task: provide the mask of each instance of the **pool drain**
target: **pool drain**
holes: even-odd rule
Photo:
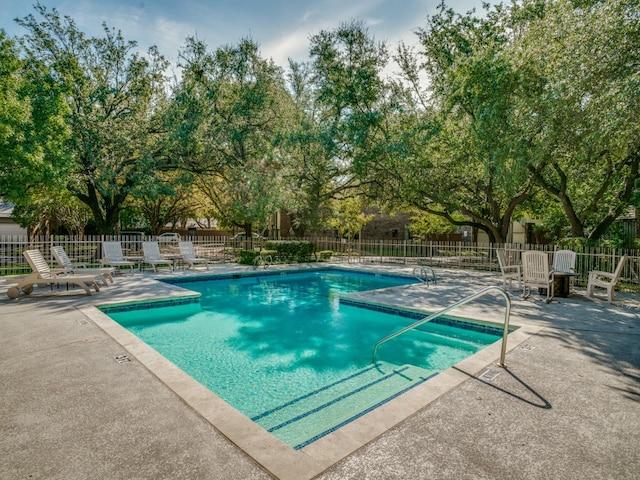
[[[485,380],[490,381],[494,380],[500,373],[500,371],[498,370],[493,369],[489,369],[483,373],[480,377],[480,378]]]
[[[120,355],[113,358],[120,364],[130,363],[132,360],[126,355]]]

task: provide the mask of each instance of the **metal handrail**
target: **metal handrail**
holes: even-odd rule
[[[509,322],[511,306],[511,300],[509,296],[503,288],[496,286],[491,286],[483,289],[444,309],[428,316],[398,331],[387,336],[380,340],[375,344],[373,352],[372,363],[376,362],[378,348],[382,344],[400,335],[440,316],[488,293],[493,290],[497,291],[505,298],[506,302],[505,317],[502,344],[499,366],[506,367],[505,362],[506,349],[509,326]]]
[[[253,264],[253,268],[254,270],[258,269],[260,265],[262,265],[265,270],[269,265],[273,265],[273,260],[271,255],[264,256],[264,257],[261,255],[257,255],[254,259]]]
[[[429,283],[429,279],[427,271],[431,271],[431,276],[433,279],[434,284],[437,283],[435,272],[433,268],[428,266],[415,266],[412,273],[418,280],[422,281],[428,285]],[[418,272],[418,274],[415,273]],[[424,276],[424,281],[423,279]]]

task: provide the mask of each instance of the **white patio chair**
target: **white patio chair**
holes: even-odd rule
[[[497,249],[496,252],[502,275],[503,281],[503,288],[506,290],[511,290],[513,280],[517,280],[519,290],[522,290],[522,278],[521,265],[509,265],[507,260],[506,253],[505,249]]]
[[[19,279],[17,284],[10,287],[7,291],[8,297],[12,299],[18,298],[21,292],[29,295],[33,290],[34,285],[58,285],[62,283],[70,284],[74,284],[82,288],[87,295],[91,295],[91,291],[90,286],[94,288],[96,292],[100,291],[97,283],[98,279],[106,284],[104,277],[91,275],[80,275],[61,273],[51,270],[48,264],[39,250],[35,249],[22,252],[33,271],[33,272]]]
[[[195,269],[195,265],[201,264],[205,265],[207,270],[209,270],[209,259],[205,258],[197,257],[195,251],[194,244],[190,241],[180,241],[178,244],[181,257],[183,262],[187,264],[187,268]]]
[[[569,250],[559,250],[554,253],[553,259],[553,270],[562,272],[575,273],[576,252]]]
[[[108,242],[106,241],[102,243],[103,257],[102,261],[103,265],[108,265],[112,267],[129,267],[131,271],[132,276],[134,271],[135,262],[125,259],[120,242]]]
[[[554,285],[552,273],[549,266],[548,256],[546,252],[536,251],[526,251],[522,253],[523,292],[521,298],[529,298],[532,288],[543,288],[547,290],[546,304],[550,302],[554,295]]]
[[[146,241],[142,242],[143,254],[143,262],[148,264],[152,266],[154,273],[157,273],[157,268],[164,265],[168,266],[171,271],[173,271],[174,262],[173,260],[164,258],[161,254],[159,249],[159,245],[157,241]]]
[[[626,258],[623,254],[614,272],[610,273],[602,271],[590,271],[589,273],[587,289],[587,297],[593,298],[597,298],[595,295],[595,289],[598,288],[605,289],[607,293],[607,299],[609,303],[613,302],[615,295],[615,288],[619,280]]]
[[[57,263],[64,269],[66,273],[70,273],[84,275],[101,275],[113,283],[113,276],[114,268],[88,268],[75,265],[73,263],[68,256],[65,250],[62,246],[52,246],[50,250]]]
[[[552,268],[554,272],[561,272],[575,274],[576,252],[569,250],[559,250],[555,252],[553,259],[553,263]],[[569,289],[573,290],[575,283],[575,276],[571,275],[569,279]]]

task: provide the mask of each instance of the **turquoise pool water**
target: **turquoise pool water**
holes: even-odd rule
[[[106,313],[231,405],[294,448],[302,447],[431,377],[498,339],[497,335],[431,322],[382,346],[379,351],[377,365],[370,365],[373,345],[381,338],[411,323],[414,319],[340,303],[339,296],[344,293],[394,287],[415,283],[414,279],[326,270],[315,272],[218,280],[190,281],[181,286],[201,293],[200,303],[148,309]]]

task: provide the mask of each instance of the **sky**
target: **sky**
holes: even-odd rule
[[[175,64],[180,50],[188,36],[194,36],[206,42],[210,51],[222,46],[237,44],[242,38],[251,38],[259,44],[263,57],[272,59],[283,68],[288,67],[288,57],[298,61],[308,61],[309,37],[323,30],[333,30],[343,23],[355,20],[362,21],[377,41],[385,41],[392,50],[401,40],[408,44],[416,44],[415,30],[426,25],[427,16],[434,13],[441,0],[196,0],[39,0],[49,9],[56,8],[61,15],[71,16],[80,30],[88,36],[103,36],[102,23],[106,22],[108,26],[122,32],[125,40],[135,40],[142,52],[154,44],[168,60]],[[0,0],[0,26],[11,36],[24,34],[25,30],[13,20],[35,12],[33,6],[37,0]],[[446,4],[462,14],[475,7],[480,14],[483,0],[448,0]]]

